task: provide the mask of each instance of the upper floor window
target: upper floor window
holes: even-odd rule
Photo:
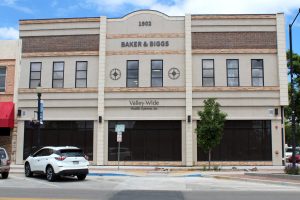
[[[227,70],[227,86],[239,86],[239,63],[238,59],[228,59],[226,60]]]
[[[40,62],[31,62],[30,65],[30,80],[29,87],[31,88],[35,88],[41,84],[41,73],[42,63]]]
[[[4,92],[5,90],[6,75],[6,67],[0,67],[0,92]]]
[[[53,77],[52,83],[52,87],[55,88],[63,88],[64,84],[64,62],[53,62],[53,74],[52,79]]]
[[[264,86],[264,75],[263,64],[263,60],[261,59],[252,59],[251,62],[251,66],[252,82],[252,86]]]
[[[203,59],[202,62],[202,86],[213,86],[215,85],[214,72],[214,60],[212,59]]]
[[[88,62],[86,61],[77,61],[76,64],[76,76],[75,87],[78,88],[82,88],[87,87],[87,68]]]
[[[151,63],[151,86],[154,87],[163,87],[163,61],[161,60],[152,60]]]
[[[138,84],[139,65],[139,61],[135,60],[128,60],[127,63],[127,84],[126,82],[127,87],[138,87],[139,83]]]

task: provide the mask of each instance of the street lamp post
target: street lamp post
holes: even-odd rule
[[[36,91],[38,99],[36,100],[38,100],[38,104],[37,119],[37,123],[38,127],[37,132],[37,147],[40,148],[40,133],[41,117],[41,101],[42,89],[40,85],[37,88],[36,86]]]
[[[291,86],[291,98],[292,116],[292,160],[293,168],[297,167],[296,166],[295,150],[296,148],[296,136],[295,138],[296,133],[295,118],[296,109],[295,100],[294,83],[293,72],[294,74],[293,62],[293,58],[292,39],[292,27],[293,25],[300,13],[300,7],[296,16],[291,24],[289,24],[289,37],[290,51],[289,55],[290,59],[290,68]]]

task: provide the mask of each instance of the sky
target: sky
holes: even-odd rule
[[[287,48],[289,50],[288,29],[288,24],[292,22],[299,10],[300,6],[300,0],[0,0],[0,40],[18,39],[18,24],[20,19],[33,19],[56,18],[91,17],[106,16],[110,18],[117,17],[121,17],[133,11],[141,9],[150,9],[157,10],[172,16],[181,16],[186,14],[184,13],[195,14],[270,14],[282,12],[285,13],[286,22]],[[293,26],[293,48],[294,52],[300,54],[300,14]]]

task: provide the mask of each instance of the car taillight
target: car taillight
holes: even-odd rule
[[[86,155],[84,157],[88,162],[89,157]]]
[[[61,161],[65,160],[67,158],[65,156],[61,156],[59,157],[55,157],[56,160]]]
[[[11,163],[11,161],[9,160],[7,160],[7,165],[10,165]]]

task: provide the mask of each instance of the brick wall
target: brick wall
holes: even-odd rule
[[[0,95],[0,102],[4,102],[13,101],[14,86],[14,82],[15,66],[15,61],[13,60],[0,60],[0,66],[5,67],[6,67],[6,79],[5,88],[5,92],[1,92]]]
[[[192,35],[192,48],[195,49],[277,49],[277,43],[276,32],[193,32]]]
[[[45,36],[23,37],[22,40],[22,52],[24,53],[43,52],[53,52],[76,51],[98,51],[99,49],[99,35],[71,35],[67,36]]]
[[[0,66],[2,66],[6,67],[6,79],[5,92],[1,92],[0,95],[0,102],[11,102],[13,101],[14,87],[14,83],[15,65],[15,60],[0,60]],[[12,144],[12,128],[10,136],[0,136],[0,146],[5,148],[8,152],[9,156],[11,156]]]

